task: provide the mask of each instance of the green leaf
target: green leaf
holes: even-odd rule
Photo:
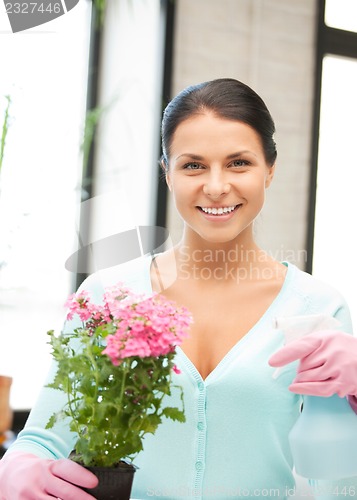
[[[175,421],[184,422],[186,421],[184,414],[184,412],[174,407],[167,407],[162,410],[162,414],[167,417]]]
[[[47,421],[46,429],[50,429],[58,422],[62,420],[67,416],[66,412],[62,410],[62,411],[54,413],[50,418],[48,422]]]

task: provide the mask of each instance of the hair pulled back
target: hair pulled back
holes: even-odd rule
[[[276,145],[273,137],[275,130],[274,122],[270,113],[261,97],[247,85],[237,80],[229,78],[223,78],[209,81],[187,87],[171,100],[164,111],[161,130],[162,140],[162,159],[164,167],[168,169],[171,146],[174,134],[178,126],[185,120],[195,115],[210,111],[219,117],[230,120],[240,121],[252,127],[257,132],[261,139],[266,161],[270,165],[274,164],[277,156]]]

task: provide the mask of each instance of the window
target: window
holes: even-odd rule
[[[65,270],[65,261],[77,249],[78,237],[84,245],[137,225],[155,225],[163,74],[165,27],[169,3],[158,0],[110,0],[101,41],[99,96],[95,108],[101,109],[94,149],[94,173],[90,199],[80,205],[81,193],[80,180],[83,160],[81,151],[86,103],[91,15],[91,1],[82,0],[70,12],[50,23],[24,33],[12,34],[7,26],[8,33],[0,39],[0,53],[7,55],[2,60],[2,77],[0,83],[0,124],[7,104],[6,96],[11,95],[10,121],[0,182],[0,286],[0,373],[15,378],[10,398],[14,410],[31,409],[51,362],[46,333],[49,329],[61,330],[65,312],[63,304],[75,285],[76,275]],[[79,212],[88,223],[78,224]]]
[[[325,24],[330,27],[348,31],[357,32],[357,4],[356,0],[326,0],[325,11]]]
[[[313,269],[314,275],[334,284],[344,295],[351,309],[353,316],[353,323],[357,325],[357,311],[355,285],[357,281],[357,271],[354,264],[356,253],[355,218],[357,211],[356,187],[357,183],[357,147],[356,142],[357,90],[357,59],[353,59],[336,56],[325,56],[323,62],[318,167]]]
[[[315,137],[313,153],[313,166],[311,182],[312,201],[310,213],[311,219],[310,245],[313,251],[310,270],[317,277],[334,286],[345,296],[351,311],[353,325],[357,324],[357,307],[354,289],[357,277],[357,273],[354,263],[354,257],[356,253],[354,230],[355,226],[356,200],[355,188],[357,179],[356,123],[355,118],[357,111],[357,32],[357,3],[353,0],[320,0],[320,11],[318,33],[318,47],[316,98],[317,108],[315,128]]]
[[[65,271],[64,264],[73,247],[75,232],[75,216],[79,202],[81,163],[80,149],[85,111],[91,3],[84,0],[64,16],[28,31],[13,34],[2,18],[0,45],[2,66],[0,84],[0,124],[2,124],[7,95],[11,96],[10,114],[0,184],[0,373],[12,376],[14,380],[11,395],[11,403],[14,410],[30,408],[42,383],[50,362],[46,331],[50,329],[61,329],[64,316],[64,302],[72,288],[73,275]]]

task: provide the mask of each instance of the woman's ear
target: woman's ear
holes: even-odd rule
[[[166,183],[170,191],[171,191],[171,181],[168,166],[163,158],[161,161],[161,167],[165,174],[165,177]]]
[[[171,191],[172,187],[170,176],[169,172],[167,171],[165,175],[167,185],[170,191]]]
[[[268,167],[268,170],[267,175],[265,181],[265,186],[267,189],[270,185],[273,179],[275,172],[276,164],[274,163],[273,165]]]

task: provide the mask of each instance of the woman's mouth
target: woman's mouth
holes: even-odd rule
[[[230,219],[235,213],[239,208],[241,204],[229,206],[223,207],[197,207],[200,212],[206,219],[211,220],[224,221]]]

